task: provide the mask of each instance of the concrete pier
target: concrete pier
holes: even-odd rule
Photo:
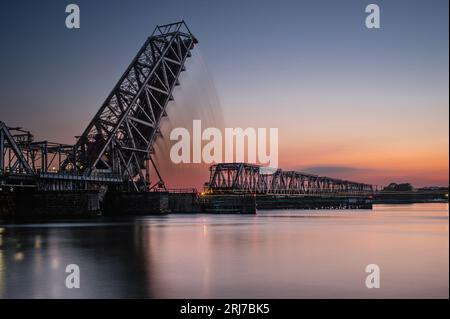
[[[133,216],[138,215],[161,214],[169,213],[169,193],[165,191],[159,191],[157,192],[138,193],[136,192],[110,192],[106,194],[101,206],[103,215],[108,216]]]
[[[0,192],[0,219],[6,220],[13,219],[29,219],[52,218],[56,219],[71,218],[82,218],[100,216],[134,216],[173,213],[199,213],[222,214],[255,214],[257,210],[286,209],[371,209],[373,199],[369,196],[351,196],[323,195],[319,196],[297,195],[272,195],[234,194],[209,194],[199,195],[193,191],[174,192],[162,191],[142,193],[132,192],[107,192],[100,203],[99,191],[38,191],[27,189],[19,189],[12,192]]]
[[[191,192],[169,192],[169,209],[171,213],[197,213],[201,212],[201,207],[199,201],[197,192],[193,191]]]
[[[226,214],[256,214],[256,197],[253,195],[208,195],[204,195],[199,198],[199,200],[203,213]]]
[[[56,218],[54,219],[96,217],[100,212],[99,199],[99,195],[97,191],[45,191],[23,190],[16,190],[13,192],[4,192],[0,193],[0,219],[25,219]]]

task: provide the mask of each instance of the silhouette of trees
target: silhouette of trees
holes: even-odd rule
[[[413,190],[413,186],[409,183],[399,183],[401,184],[394,183],[390,183],[389,185],[383,188],[383,191],[411,191]]]

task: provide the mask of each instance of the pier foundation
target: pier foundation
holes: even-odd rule
[[[139,193],[135,192],[109,192],[106,194],[101,206],[103,215],[108,216],[129,216],[153,214],[164,214],[169,212],[169,193],[165,191],[160,191],[156,192]]]
[[[16,190],[13,192],[4,192],[0,193],[0,219],[18,219],[63,218],[82,218],[98,216],[100,212],[99,199],[99,195],[97,191],[46,191],[24,190]]]
[[[256,197],[253,195],[205,195],[200,197],[199,201],[202,208],[202,213],[227,214],[256,214]]]
[[[198,194],[195,192],[169,192],[169,209],[171,213],[197,213],[201,212],[201,207],[198,198]]]

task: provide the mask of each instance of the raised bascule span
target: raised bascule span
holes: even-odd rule
[[[173,99],[172,93],[175,86],[179,84],[178,79],[181,72],[185,69],[184,64],[195,44],[197,42],[185,23],[181,21],[173,24],[158,26],[144,44],[102,106],[78,140],[73,151],[62,166],[64,171],[76,171],[88,175],[105,172],[117,174],[130,183],[134,191],[147,191],[150,187],[148,179],[143,172],[146,167],[146,161],[152,161],[153,145],[159,133],[160,120],[167,115],[166,110],[168,102]]]

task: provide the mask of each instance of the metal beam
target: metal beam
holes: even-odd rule
[[[159,130],[159,125],[162,117],[166,116],[166,107],[169,101],[173,99],[172,94],[174,88],[178,83],[179,74],[184,70],[184,64],[194,46],[197,41],[187,27],[183,20],[179,22],[156,27],[153,33],[145,42],[86,129],[77,142],[72,153],[63,164],[61,169],[66,170],[70,162],[77,172],[90,176],[97,171],[111,167],[113,173],[127,172],[129,176],[129,181],[135,184],[135,189],[144,191],[148,189],[148,184],[141,171],[146,157],[139,154],[144,150],[151,151]],[[121,158],[117,165],[112,165],[113,158]]]

